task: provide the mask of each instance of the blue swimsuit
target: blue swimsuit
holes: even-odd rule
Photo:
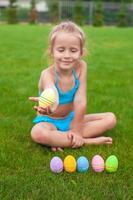
[[[74,117],[74,111],[71,111],[67,117],[59,119],[55,119],[51,117],[47,116],[40,116],[40,115],[36,117],[33,121],[34,123],[45,122],[52,123],[58,130],[63,131],[68,131],[70,129],[70,125],[72,120]],[[75,82],[75,83],[74,87],[70,90],[66,92],[61,91],[61,90],[58,85],[59,83],[59,76],[57,72],[56,73],[56,81],[55,86],[58,92],[59,98],[59,105],[62,105],[67,104],[73,102],[75,95],[79,87],[80,82],[79,81],[76,75],[76,71],[74,70],[73,69],[73,74]]]

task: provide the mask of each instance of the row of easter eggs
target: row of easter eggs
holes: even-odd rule
[[[80,156],[77,160],[71,155],[69,155],[65,157],[64,162],[60,157],[56,156],[55,156],[51,159],[50,166],[51,171],[55,173],[59,173],[63,171],[63,169],[67,172],[72,173],[76,171],[76,168],[78,172],[87,172],[89,168],[89,163],[88,159],[84,156]],[[116,156],[114,155],[109,156],[106,160],[106,162],[104,162],[104,159],[99,155],[95,155],[92,159],[91,164],[93,171],[97,172],[101,172],[105,170],[103,169],[106,169],[106,171],[112,173],[112,172],[116,172],[118,168],[118,160]]]

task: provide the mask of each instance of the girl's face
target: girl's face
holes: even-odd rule
[[[53,51],[53,55],[54,61],[57,67],[64,70],[72,69],[76,64],[79,60],[82,54],[81,51],[81,47],[79,38],[73,34],[73,35],[69,33],[62,32],[57,35],[54,42]]]

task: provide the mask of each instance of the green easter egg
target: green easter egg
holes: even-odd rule
[[[105,167],[107,172],[112,173],[112,172],[116,172],[118,168],[118,160],[116,156],[114,155],[112,155],[108,157],[105,163]]]

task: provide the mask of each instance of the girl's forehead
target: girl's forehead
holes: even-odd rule
[[[77,36],[76,34],[61,32],[55,37],[55,41],[54,45],[63,45],[67,44],[68,46],[68,44],[75,45],[80,45],[80,40]]]

